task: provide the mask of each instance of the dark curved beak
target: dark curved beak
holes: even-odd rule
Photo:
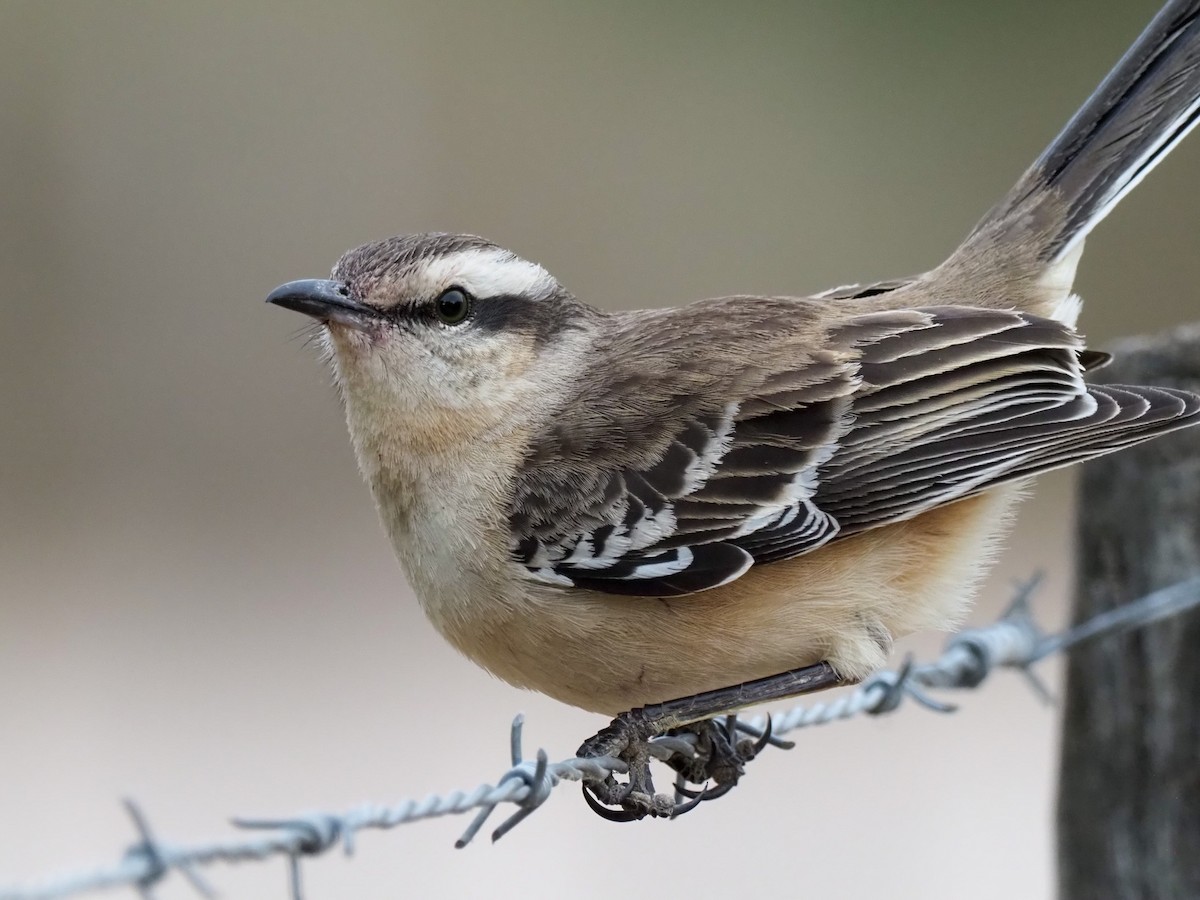
[[[326,323],[336,323],[359,331],[367,330],[379,317],[378,311],[351,298],[347,285],[331,280],[308,279],[289,282],[278,287],[267,296],[266,302],[310,316]]]

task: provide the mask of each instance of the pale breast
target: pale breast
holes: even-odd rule
[[[444,585],[425,585],[439,610],[435,623],[455,646],[491,672],[517,686],[536,689],[565,702],[609,715],[634,707],[742,682],[826,660],[849,680],[860,679],[884,663],[892,639],[922,628],[946,628],[956,623],[967,608],[1005,530],[1018,489],[1005,487],[828,545],[812,554],[756,567],[729,585],[689,596],[667,599],[626,597],[552,587],[520,579],[515,567],[501,577],[456,578],[454,591]]]

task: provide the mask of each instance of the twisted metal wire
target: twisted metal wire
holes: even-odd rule
[[[561,782],[604,777],[627,771],[624,763],[614,758],[569,758],[552,764],[542,749],[529,761],[522,752],[523,716],[516,717],[510,734],[511,766],[496,783],[391,805],[365,804],[339,814],[311,812],[284,819],[233,819],[234,825],[252,834],[200,844],[178,845],[157,840],[140,808],[128,800],[124,801],[139,837],[117,862],[11,887],[0,886],[0,900],[48,900],[120,886],[134,887],[145,898],[152,897],[153,886],[177,869],[205,899],[216,895],[195,870],[203,866],[287,857],[290,861],[289,893],[293,900],[301,900],[300,859],[327,852],[340,844],[347,854],[353,852],[355,835],[363,829],[386,829],[421,820],[479,810],[455,846],[464,847],[474,838],[494,809],[509,802],[518,808],[491,833],[496,841],[540,807]],[[908,698],[936,712],[952,712],[955,707],[930,697],[927,690],[976,689],[996,668],[1014,668],[1024,673],[1041,695],[1048,696],[1029,668],[1045,657],[1099,637],[1127,632],[1200,606],[1200,578],[1186,581],[1095,617],[1058,635],[1044,635],[1030,617],[1028,599],[1038,581],[1036,577],[1020,587],[1017,599],[1007,613],[992,625],[965,631],[951,638],[939,659],[919,666],[907,661],[899,670],[881,672],[854,690],[826,702],[799,705],[772,717],[770,743],[788,746],[781,736],[802,728],[846,720],[865,713],[875,715],[893,712]],[[686,737],[657,738],[651,752],[663,758],[689,749]],[[768,729],[766,716],[737,722],[738,729],[759,737]]]

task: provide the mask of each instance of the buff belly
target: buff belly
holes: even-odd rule
[[[826,660],[847,680],[860,680],[884,663],[893,639],[920,629],[952,627],[965,612],[1004,532],[1019,488],[1008,486],[840,541],[795,559],[757,566],[732,584],[693,595],[667,599],[626,597],[525,584],[523,596],[469,603],[471,614],[432,618],[447,638],[465,654],[506,681],[592,711],[613,715],[631,708],[772,675]]]

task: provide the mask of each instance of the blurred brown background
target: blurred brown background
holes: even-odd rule
[[[938,262],[1061,126],[1157,9],[1155,0],[995,4],[907,3],[740,4],[607,2],[264,4],[51,3],[2,1],[0,21],[0,883],[114,858],[134,838],[117,798],[138,797],[162,837],[185,841],[224,834],[226,816],[279,814],[467,788],[503,773],[510,716],[526,711],[528,743],[565,757],[600,720],[495,682],[440,642],[407,592],[355,468],[327,372],[292,336],[300,322],[261,301],[279,281],[323,275],[343,248],[397,231],[460,230],[482,233],[547,266],[581,297],[601,305],[654,305],[731,292],[799,292],[919,270]],[[499,845],[452,850],[462,817],[362,835],[353,861],[335,854],[305,866],[312,897],[699,896],[771,890],[779,897],[1034,898],[1050,896],[1056,717],[1015,677],[1001,677],[947,718],[917,710],[803,734],[795,751],[764,756],[733,795],[676,823],[602,824],[569,788]],[[1082,323],[1096,342],[1197,317],[1200,139],[1192,138],[1092,237],[1078,285],[1089,302]],[[1042,566],[1051,573],[1037,604],[1051,623],[1062,621],[1070,579],[1070,478],[1045,477],[975,617],[995,615],[1015,578]],[[283,897],[282,863],[212,871],[226,897]],[[933,653],[943,638],[928,635],[911,646]],[[176,880],[160,896],[192,896]]]

